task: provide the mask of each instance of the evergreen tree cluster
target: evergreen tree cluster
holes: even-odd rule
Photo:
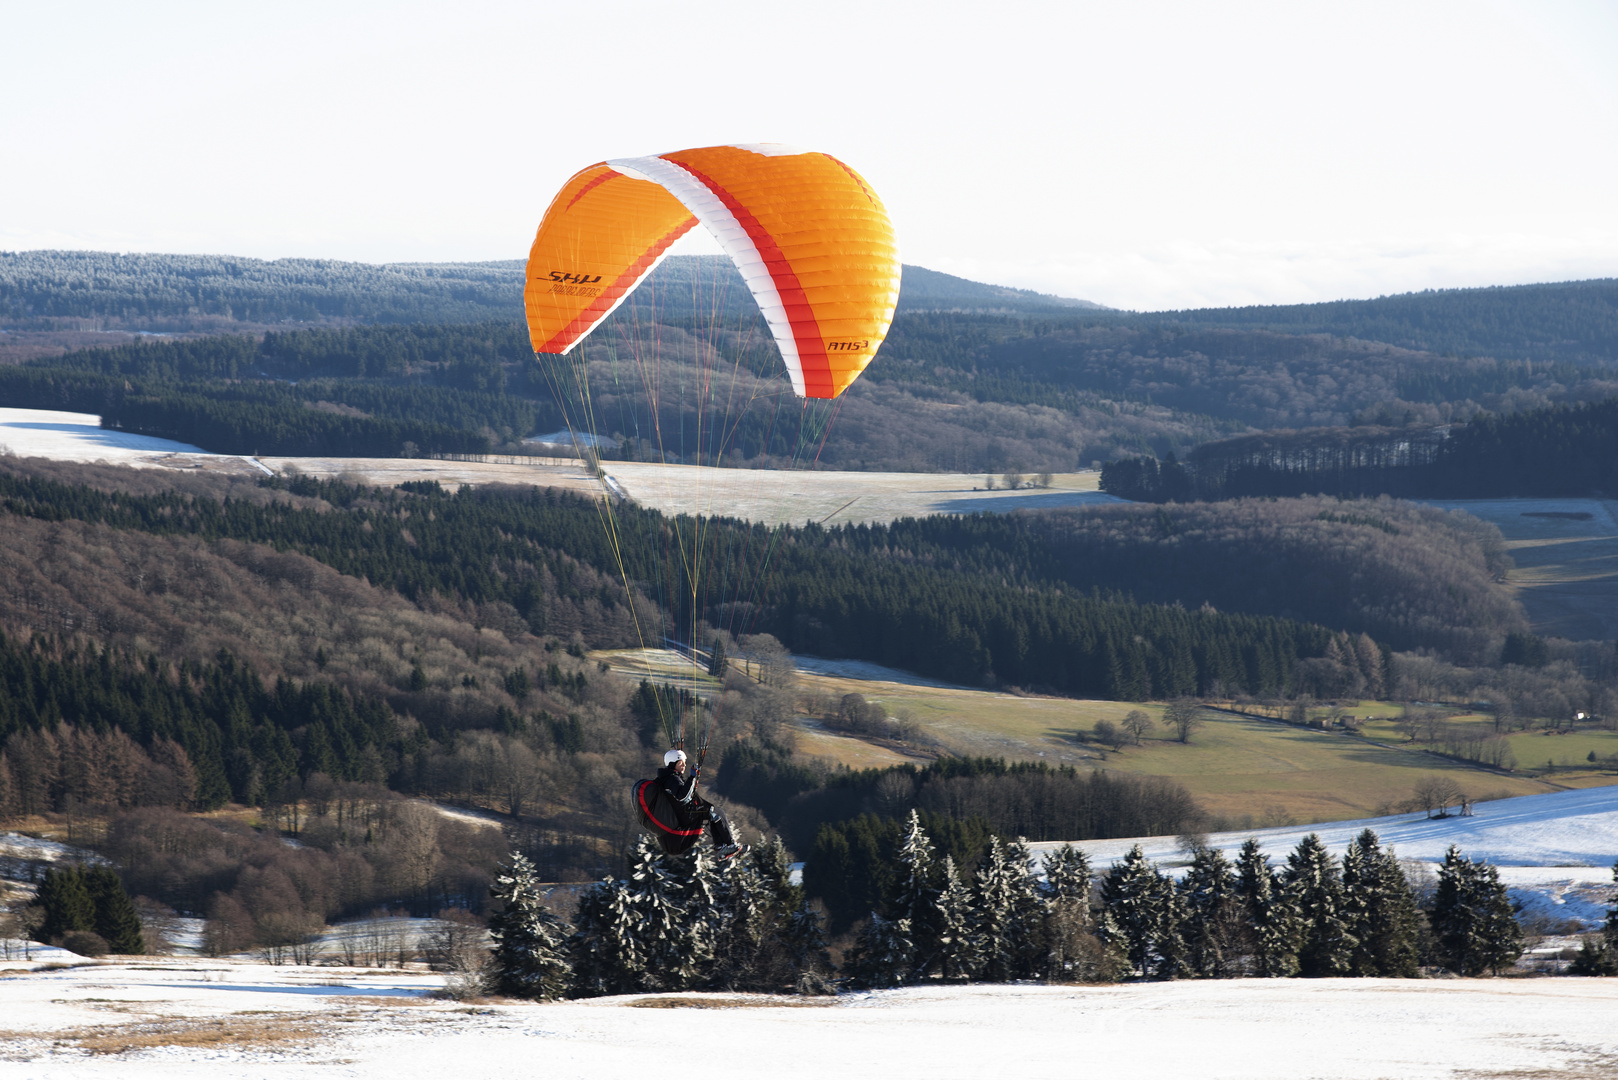
[[[1471,976],[1504,972],[1522,951],[1521,933],[1494,869],[1449,850],[1429,907],[1423,910],[1398,861],[1369,828],[1355,838],[1339,860],[1311,833],[1275,868],[1254,840],[1247,841],[1233,864],[1219,849],[1197,845],[1178,881],[1147,861],[1138,845],[1098,878],[1085,855],[1069,845],[1047,855],[1040,875],[1025,841],[989,835],[966,875],[936,844],[914,810],[898,828],[884,879],[846,952],[840,976],[851,987],[885,987],[963,981],[1112,981],[1120,978],[1347,977],[1415,978],[1428,965]],[[817,918],[787,877],[784,849],[775,841],[735,866],[713,866],[702,848],[673,859],[642,840],[627,879],[601,881],[581,899],[575,927],[565,926],[544,908],[532,867],[519,857],[500,875],[495,891],[505,907],[494,918],[498,982],[510,994],[543,998],[700,989],[789,989],[831,974]]]
[[[1618,975],[1618,861],[1613,866],[1614,889],[1599,938],[1586,937],[1569,967],[1569,973],[1579,975]]]
[[[911,765],[831,774],[818,786],[781,803],[765,798],[765,808],[781,807],[776,817],[796,849],[810,851],[806,881],[825,903],[832,928],[838,932],[876,906],[899,842],[901,815],[918,811],[927,830],[961,867],[974,866],[993,834],[1028,837],[1036,841],[1178,834],[1196,828],[1203,811],[1182,784],[1167,778],[1132,776],[1101,771],[1082,773],[1072,767],[988,759],[942,758],[922,768]],[[758,791],[762,777],[735,769],[728,753],[716,789],[729,796],[738,791]]]
[[[69,801],[101,806],[166,805],[214,809],[228,801],[261,804],[290,781],[317,772],[347,780],[380,782],[388,778],[383,753],[397,762],[427,747],[425,730],[412,742],[401,735],[393,710],[377,697],[356,697],[330,681],[278,679],[273,689],[227,652],[208,665],[189,661],[175,666],[150,654],[143,661],[112,649],[56,643],[37,635],[25,642],[0,634],[0,813],[35,813],[60,809]]]
[[[522,261],[378,265],[318,259],[261,260],[232,256],[54,251],[0,252],[0,318],[19,326],[45,327],[60,319],[91,319],[154,330],[185,330],[228,322],[270,323],[333,320],[373,322],[464,322],[514,318],[521,312]]]
[[[1144,502],[1181,502],[1249,497],[1287,497],[1314,494],[1354,497],[1385,495],[1413,498],[1493,498],[1513,496],[1584,496],[1618,487],[1618,397],[1597,402],[1553,405],[1508,415],[1482,415],[1456,427],[1400,428],[1326,428],[1252,435],[1198,445],[1182,464],[1172,453],[1161,463],[1147,456],[1109,461],[1102,469],[1101,489],[1119,497]]]
[[[1423,913],[1398,861],[1370,829],[1360,833],[1338,861],[1312,833],[1275,869],[1254,839],[1246,842],[1234,864],[1218,849],[1197,845],[1179,881],[1147,861],[1138,845],[1095,882],[1086,858],[1069,845],[1048,857],[1043,878],[1035,876],[1026,846],[992,837],[969,884],[956,878],[952,855],[939,860],[917,814],[911,813],[891,861],[893,865],[844,973],[861,985],[892,986],[932,979],[1107,978],[1128,974],[1151,979],[1303,976],[1416,977],[1425,963],[1470,976],[1504,971],[1521,953],[1521,932],[1494,868],[1467,860],[1451,849],[1430,910]]]
[[[1154,317],[1191,326],[1260,327],[1293,334],[1326,334],[1375,341],[1437,353],[1475,356],[1569,360],[1583,364],[1609,364],[1618,353],[1618,278],[1540,284],[1424,291],[1369,299],[1308,304],[1220,308],[1158,313]]]
[[[687,990],[815,991],[831,968],[817,917],[793,883],[786,848],[777,840],[761,845],[734,859],[716,864],[703,844],[680,856],[669,856],[644,836],[635,848],[626,878],[606,878],[581,895],[572,927],[546,911],[533,865],[519,855],[499,872],[493,892],[501,906],[490,920],[495,943],[494,981],[503,993],[541,999]]]
[[[95,953],[108,952],[123,955],[138,955],[146,952],[140,919],[133,903],[116,871],[105,865],[69,866],[47,869],[38,886],[32,905],[38,919],[34,938],[42,943],[62,945],[74,951]]]
[[[185,442],[210,452],[223,454],[380,457],[488,454],[494,424],[501,424],[507,438],[523,437],[550,416],[546,409],[533,403],[490,394],[471,395],[421,386],[356,385],[326,381],[293,385],[265,382],[189,382],[177,385],[60,368],[0,367],[0,401],[16,407],[87,412],[100,415],[103,427]]]

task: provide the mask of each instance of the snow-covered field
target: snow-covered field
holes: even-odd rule
[[[0,1074],[42,1078],[336,1076],[403,1080],[451,1077],[612,1077],[673,1065],[709,1080],[736,1078],[1087,1076],[1129,1078],[1527,1078],[1618,1077],[1618,979],[1244,980],[1077,987],[1025,985],[920,988],[813,999],[710,994],[623,997],[545,1004],[500,1001],[465,1004],[431,997],[444,981],[432,973],[328,966],[297,967],[195,957],[89,960],[38,947],[29,962],[15,942],[0,961]],[[1408,859],[1437,860],[1450,842],[1498,864],[1519,899],[1594,923],[1611,894],[1609,868],[1618,849],[1618,787],[1480,803],[1472,817],[1428,821],[1421,814],[1256,833],[1277,861],[1308,831],[1318,832],[1336,851],[1368,824]],[[56,859],[71,853],[60,845],[5,836],[4,851],[13,857]],[[1184,860],[1175,837],[1139,840],[1149,855],[1169,867]],[[1083,843],[1101,871],[1137,840]],[[1224,834],[1209,841],[1233,850],[1248,834]],[[397,928],[420,934],[419,919]]]
[[[42,457],[55,460],[180,468],[199,468],[211,465],[246,466],[267,475],[270,471],[249,458],[209,454],[194,446],[170,440],[100,428],[98,415],[71,412],[0,408],[0,453]]]
[[[1618,980],[1251,980],[1092,987],[1002,986],[912,989],[820,999],[777,999],[721,994],[611,998],[553,1004],[460,1004],[426,997],[441,980],[418,973],[174,960],[101,963],[61,969],[16,962],[0,975],[0,1075],[60,1080],[94,1077],[141,1078],[353,1077],[386,1080],[615,1077],[671,1068],[706,1080],[1078,1076],[1126,1080],[1172,1077],[1296,1080],[1307,1078],[1597,1077],[1618,1074]]]
[[[871,522],[938,513],[1007,512],[1020,509],[1069,507],[1120,501],[1097,490],[1098,473],[1086,472],[1056,476],[1052,488],[987,491],[983,474],[884,473],[794,470],[785,472],[611,461],[608,483],[616,493],[665,513],[721,514],[774,524],[813,521],[836,523]],[[186,444],[101,429],[96,415],[0,408],[0,451],[52,459],[263,475],[291,470],[318,477],[345,477],[383,486],[428,478],[450,486],[493,483],[536,484],[599,495],[601,484],[573,459],[523,458],[476,462],[391,458],[387,459],[244,457],[209,454]]]
[[[1448,847],[1455,843],[1468,858],[1493,863],[1526,916],[1538,914],[1554,920],[1579,920],[1590,926],[1600,923],[1613,888],[1612,866],[1618,859],[1618,787],[1611,786],[1528,796],[1475,804],[1472,815],[1428,819],[1422,812],[1372,819],[1209,835],[1208,842],[1233,858],[1248,837],[1256,837],[1275,865],[1305,836],[1314,832],[1338,856],[1358,833],[1369,826],[1401,859],[1440,864]],[[1106,869],[1138,842],[1149,859],[1169,870],[1187,861],[1177,836],[1138,839],[1085,841],[1074,845],[1084,850],[1098,869]],[[1037,853],[1046,853],[1061,844],[1032,844]]]

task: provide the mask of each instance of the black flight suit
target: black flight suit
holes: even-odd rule
[[[658,770],[656,781],[660,787],[678,805],[683,828],[696,828],[706,820],[713,843],[720,847],[726,847],[733,843],[730,827],[722,811],[697,795],[694,790],[695,776],[689,772],[684,776],[677,774],[671,764]]]

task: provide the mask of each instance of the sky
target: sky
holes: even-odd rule
[[[971,278],[1142,310],[1367,297],[1415,290],[1618,276],[1618,0],[1316,3],[850,2],[502,2],[58,3],[0,0],[6,42],[0,90],[0,251],[52,248],[399,261],[522,259],[550,197],[574,171],[600,160],[723,143],[782,142],[833,153],[866,176],[895,218],[904,261]],[[681,250],[717,251],[699,236]]]

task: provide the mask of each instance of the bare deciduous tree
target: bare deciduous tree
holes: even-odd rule
[[[1412,794],[1412,805],[1425,811],[1429,818],[1433,817],[1435,809],[1440,817],[1447,816],[1448,806],[1461,802],[1464,796],[1459,784],[1451,777],[1445,774],[1431,773],[1421,778],[1414,787]]]
[[[1200,705],[1194,701],[1182,698],[1171,702],[1165,710],[1165,722],[1174,730],[1177,740],[1183,744],[1188,743],[1191,733],[1203,725]]]
[[[1155,723],[1151,717],[1144,709],[1132,709],[1126,715],[1122,723],[1123,730],[1129,734],[1137,746],[1141,744],[1142,738],[1155,727]]]

